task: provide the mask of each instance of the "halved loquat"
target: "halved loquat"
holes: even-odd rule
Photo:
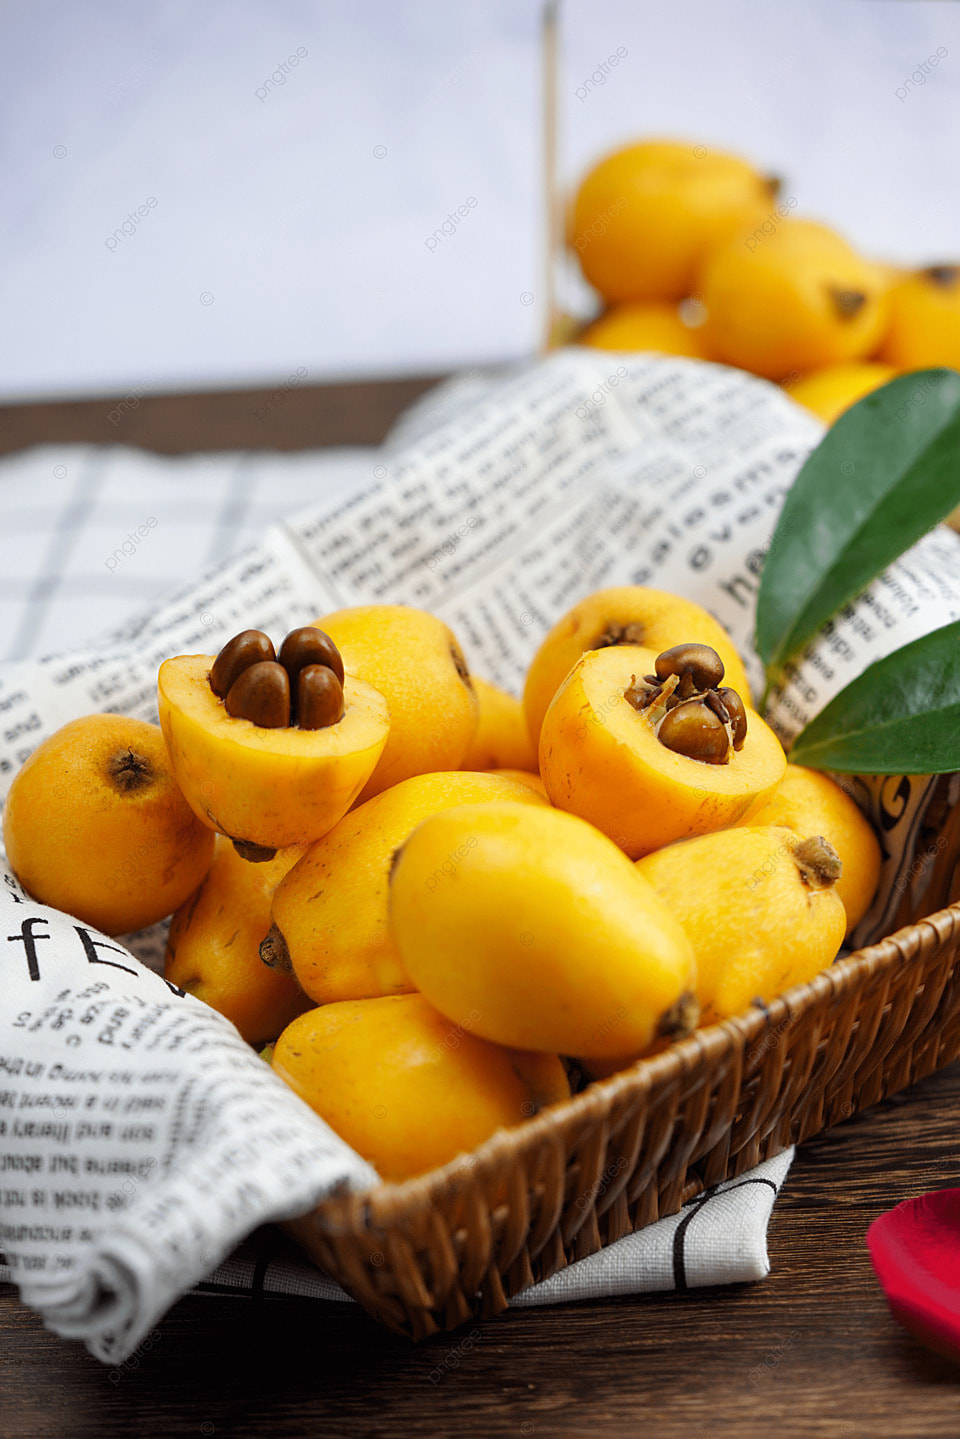
[[[545,717],[540,740],[540,771],[552,805],[587,819],[635,859],[678,839],[732,826],[757,799],[771,792],[783,776],[787,760],[779,740],[759,716],[747,708],[723,681],[723,667],[715,651],[707,650],[717,664],[711,673],[688,680],[681,675],[658,677],[673,651],[657,656],[640,646],[620,646],[587,652],[576,664],[553,699]],[[676,651],[708,649],[703,646],[677,646]]]
[[[231,713],[211,687],[210,676],[216,659],[204,654],[166,659],[158,674],[158,697],[160,720],[176,779],[193,812],[207,825],[239,843],[249,854],[268,859],[274,850],[316,839],[329,830],[348,811],[372,773],[387,742],[389,723],[386,701],[373,687],[347,674],[343,683],[343,716],[321,728],[304,729],[284,724],[272,728]]]

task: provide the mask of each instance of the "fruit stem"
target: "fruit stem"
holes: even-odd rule
[[[794,848],[793,856],[804,882],[813,889],[826,889],[832,887],[841,876],[842,866],[840,858],[833,846],[822,836],[812,836],[799,842]]]

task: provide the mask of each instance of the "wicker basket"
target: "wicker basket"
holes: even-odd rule
[[[707,1029],[548,1110],[517,1129],[501,1131],[475,1151],[415,1180],[381,1186],[366,1195],[333,1198],[288,1227],[316,1261],[382,1323],[415,1339],[499,1312],[517,1291],[680,1207],[704,1188],[743,1171],[922,1078],[960,1056],[960,908],[957,903],[849,957],[769,1005]]]

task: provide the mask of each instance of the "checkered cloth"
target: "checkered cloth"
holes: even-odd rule
[[[711,1187],[685,1205],[682,1210],[612,1244],[599,1253],[576,1262],[513,1298],[510,1307],[533,1307],[642,1293],[699,1288],[760,1279],[770,1270],[765,1235],[772,1208],[792,1162],[793,1150],[788,1150],[739,1178]],[[250,1237],[222,1266],[197,1286],[196,1292],[214,1294],[285,1295],[343,1301],[350,1298],[342,1288],[315,1269],[305,1266],[297,1250],[269,1229]]]
[[[257,541],[268,523],[326,497],[348,493],[372,482],[380,451],[352,449],[290,455],[260,452],[163,458],[122,447],[41,447],[0,461],[0,659],[10,660],[73,648],[114,629],[161,598]]]

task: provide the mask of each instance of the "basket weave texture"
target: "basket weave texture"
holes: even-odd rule
[[[960,904],[956,904],[834,964],[808,984],[795,987],[768,1006],[702,1030],[515,1128],[501,1131],[475,1151],[415,1180],[381,1186],[366,1195],[331,1198],[289,1227],[314,1260],[381,1322],[416,1339],[500,1312],[514,1293],[659,1218],[674,1213],[705,1188],[732,1177],[919,1080],[960,1056]]]

